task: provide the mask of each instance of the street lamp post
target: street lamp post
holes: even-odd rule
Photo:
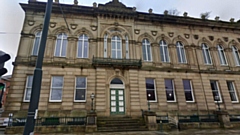
[[[218,109],[219,112],[221,110],[219,102],[220,101],[220,97],[219,96],[215,96],[215,100],[217,101]]]
[[[48,32],[49,23],[50,21],[52,8],[53,0],[48,0],[46,7],[45,14],[44,22],[43,27],[40,44],[38,54],[36,65],[34,72],[32,88],[31,92],[31,96],[29,106],[27,117],[27,120],[25,126],[23,135],[27,135],[34,134],[35,121],[37,117],[39,100],[41,87],[42,79],[42,66],[44,54],[46,43]]]
[[[90,96],[91,100],[92,100],[91,105],[91,112],[94,112],[93,105],[93,101],[95,97],[95,96],[93,92]]]
[[[150,111],[150,104],[149,100],[151,96],[151,94],[148,94],[148,111]]]

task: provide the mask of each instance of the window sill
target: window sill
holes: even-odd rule
[[[157,103],[157,99],[156,101],[147,101],[150,103]]]
[[[167,101],[167,103],[177,103],[177,101]]]
[[[232,101],[233,104],[235,104],[239,103],[239,101]]]
[[[74,103],[86,103],[86,100],[80,100],[82,101],[78,100],[74,100]]]
[[[186,103],[195,103],[195,101],[186,101]]]
[[[219,102],[215,101],[213,101],[217,104],[218,103],[224,103],[221,101],[217,101]]]
[[[48,102],[55,103],[61,103],[63,101],[61,100],[62,101],[56,100],[51,100]]]
[[[30,101],[23,100],[25,101],[22,102],[26,103],[30,103]]]

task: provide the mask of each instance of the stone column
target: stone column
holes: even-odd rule
[[[96,112],[89,112],[87,115],[87,120],[85,132],[96,132],[97,130],[97,116]]]

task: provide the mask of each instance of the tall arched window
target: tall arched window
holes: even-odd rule
[[[238,49],[234,46],[232,46],[232,50],[234,58],[235,58],[236,66],[240,66],[240,59]]]
[[[210,54],[209,48],[204,42],[202,45],[202,51],[204,59],[204,63],[207,64],[212,64],[212,62]]]
[[[160,43],[160,53],[161,61],[164,62],[170,62],[169,55],[168,47],[165,41],[163,40],[161,40]]]
[[[78,58],[88,58],[88,51],[89,45],[88,40],[88,36],[84,34],[80,35],[82,36],[79,36],[78,42],[77,55]]]
[[[35,34],[35,38],[32,52],[32,55],[38,55],[38,54],[40,43],[41,36],[42,32],[40,31]]]
[[[67,47],[67,35],[64,33],[62,33],[58,35],[57,38],[55,50],[55,56],[62,57],[66,57]]]
[[[143,59],[145,61],[152,61],[151,47],[150,43],[148,39],[143,39],[142,43],[142,47]]]
[[[121,59],[122,57],[122,45],[121,38],[118,36],[113,36],[111,42],[112,43],[111,46],[111,51],[112,53],[111,54],[112,58]]]
[[[176,46],[177,50],[178,62],[181,63],[187,63],[186,58],[185,50],[183,44],[179,41],[177,41]]]
[[[217,46],[218,50],[218,53],[220,60],[221,65],[227,65],[227,61],[226,58],[223,47],[220,45]]]
[[[106,33],[104,36],[104,58],[107,58],[107,41],[108,35]]]
[[[129,40],[127,34],[125,37],[126,42],[125,40],[126,46],[126,59],[129,59]]]

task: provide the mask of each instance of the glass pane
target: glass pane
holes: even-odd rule
[[[81,58],[82,58],[82,41],[78,41],[78,57]]]
[[[185,91],[185,97],[186,101],[193,101],[193,99],[191,91]]]
[[[31,88],[27,88],[26,91],[25,100],[30,100],[31,94]]]
[[[77,89],[75,95],[75,100],[85,100],[85,96],[86,92],[85,94],[86,90],[87,89]]]
[[[119,95],[123,95],[123,91],[121,90],[118,91]]]
[[[161,61],[164,62],[165,62],[165,58],[164,60],[165,57],[164,54],[165,56],[164,49],[164,48],[161,44],[160,47],[160,53]]]
[[[174,95],[173,90],[168,90],[167,89],[166,94],[167,101],[174,101],[175,97],[174,99]]]
[[[122,58],[121,55],[121,50],[117,51],[117,58]]]
[[[123,100],[123,96],[119,96],[119,100]]]
[[[116,58],[116,51],[114,50],[112,50],[112,58]]]
[[[191,87],[190,80],[183,80],[184,91],[185,90],[191,90]]]
[[[111,106],[116,106],[116,102],[115,101],[111,101]]]
[[[116,107],[111,107],[111,112],[116,112]]]
[[[116,100],[116,97],[115,96],[111,96],[111,100]]]
[[[233,82],[227,81],[227,86],[229,91],[234,91],[234,89]]]
[[[62,89],[52,89],[51,98],[51,100],[61,100],[62,98]]]
[[[165,79],[165,89],[173,89],[173,84],[171,79]]]
[[[34,76],[28,76],[27,79],[27,87],[32,87],[33,77]]]
[[[211,60],[210,53],[208,49],[206,49],[206,53],[207,57],[206,55],[207,59],[207,64],[211,64],[212,63]]]
[[[33,51],[33,55],[38,55],[38,52],[40,44],[40,37],[36,37],[35,39]]]
[[[114,49],[115,51],[116,47],[116,42],[114,41],[112,41],[112,49]]]
[[[123,83],[120,79],[116,78],[114,78],[111,82],[111,84],[123,84]]]
[[[124,112],[124,107],[119,107],[119,112]]]
[[[117,44],[117,49],[121,49],[121,42],[118,41]]]
[[[147,90],[146,92],[147,96],[147,100],[151,100],[155,101],[156,100],[155,95],[155,91],[153,90]]]
[[[64,56],[62,57],[66,56],[67,48],[67,40],[66,39],[64,40],[63,41],[62,49],[61,56]]]
[[[88,56],[88,41],[85,41],[84,44],[84,56],[82,57],[87,58]]]
[[[164,50],[165,54],[164,53],[165,57],[165,62],[169,62],[169,60],[168,47],[166,46],[164,46]]]
[[[155,89],[154,83],[154,79],[148,79],[150,78],[146,79],[146,89]]]
[[[115,90],[111,90],[111,95],[115,95],[116,94]]]
[[[185,63],[186,63],[186,60],[184,48],[181,48],[181,52],[182,62]]]
[[[217,83],[216,81],[210,81],[211,89],[214,90],[218,90]]]
[[[147,48],[148,60],[151,61],[151,46],[149,45],[147,45]]]
[[[119,101],[119,106],[123,106],[124,104],[124,102],[123,101]]]
[[[235,92],[230,92],[231,101],[237,101],[237,100]]]
[[[147,60],[146,51],[145,45],[143,43],[142,47],[143,59],[143,60]]]
[[[52,87],[62,87],[63,85],[63,77],[59,76],[56,76],[52,78]]]
[[[61,39],[57,39],[56,48],[55,52],[55,56],[60,56],[60,52],[61,44]]]
[[[79,88],[86,88],[86,78],[84,77],[77,77],[76,80],[76,87]]]
[[[177,46],[177,52],[178,62],[181,63],[182,61],[180,50],[179,46],[178,48]]]

